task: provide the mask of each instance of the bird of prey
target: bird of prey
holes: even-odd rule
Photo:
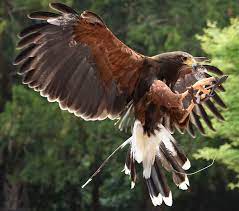
[[[90,10],[79,14],[71,8],[61,3],[51,3],[50,7],[57,13],[40,11],[31,13],[28,17],[37,21],[19,34],[20,40],[17,46],[21,51],[13,63],[20,67],[18,72],[23,78],[23,82],[46,98],[51,102],[58,102],[61,109],[66,110],[86,120],[118,119],[119,128],[123,130],[130,127],[132,131],[132,135],[128,140],[130,146],[125,165],[125,173],[130,175],[132,188],[137,179],[135,166],[136,162],[142,164],[143,173],[153,205],[160,205],[164,202],[168,206],[172,206],[172,195],[162,168],[172,173],[173,182],[182,190],[188,189],[189,181],[185,171],[190,168],[190,162],[180,148],[172,135],[176,129],[181,133],[187,132],[194,138],[196,128],[200,133],[205,134],[202,120],[209,129],[215,130],[208,115],[209,110],[218,120],[224,120],[217,106],[223,108],[227,107],[217,93],[219,91],[224,91],[223,83],[226,78],[218,68],[210,65],[204,57],[194,57],[188,53],[180,51],[163,53],[152,57],[143,55],[133,50],[118,39],[109,29],[101,18]]]

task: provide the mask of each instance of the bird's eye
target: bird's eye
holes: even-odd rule
[[[185,56],[183,56],[182,59],[183,62],[187,61],[187,57]]]

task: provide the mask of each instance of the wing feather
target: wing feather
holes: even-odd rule
[[[188,125],[186,128],[187,132],[191,135],[191,137],[195,138],[195,130],[194,130],[192,121],[190,121],[189,120]]]
[[[18,47],[21,51],[15,60],[14,64],[20,66],[19,73],[23,78],[23,82],[46,98],[51,102],[57,101],[62,109],[70,112],[85,119],[91,120],[109,118],[117,118],[122,112],[131,99],[142,67],[144,62],[144,56],[135,52],[115,37],[111,31],[106,27],[102,19],[95,14],[89,11],[85,11],[80,15],[73,9],[61,3],[53,3],[49,6],[60,13],[44,12],[45,11],[34,12],[28,16],[31,19],[44,21],[26,28],[18,35],[21,39],[18,44]]]
[[[204,108],[201,104],[198,104],[197,106],[196,104],[196,108],[199,114],[202,118],[206,124],[211,130],[215,131],[215,130],[209,117]]]

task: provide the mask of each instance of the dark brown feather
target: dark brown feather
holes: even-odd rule
[[[187,127],[186,128],[187,132],[191,135],[191,137],[195,138],[196,137],[192,122],[190,121],[189,120]]]
[[[192,114],[196,127],[198,128],[202,135],[203,133],[205,136],[205,131],[201,123],[199,118],[200,118],[193,110]]]
[[[197,104],[199,105],[196,105],[196,107],[198,111],[198,112],[203,119],[207,125],[211,130],[215,131],[215,129],[214,129],[211,121],[204,108],[201,104]]]
[[[59,12],[64,13],[77,14],[77,12],[71,8],[66,5],[65,5],[61,3],[50,3],[49,6],[53,9],[58,11]]]
[[[225,119],[224,118],[213,103],[212,104],[211,100],[207,100],[205,103],[205,104],[214,115],[220,120],[224,121]]]
[[[18,65],[20,64],[29,58],[34,51],[35,49],[36,51],[37,45],[33,44],[31,44],[31,45],[27,47],[27,48],[20,52],[18,56],[16,57],[14,61],[14,65]]]
[[[22,65],[19,70],[18,73],[19,74],[21,75],[33,69],[34,69],[33,66],[34,60],[35,62],[35,57],[29,57]]]
[[[208,71],[221,76],[223,75],[223,72],[219,69],[217,67],[209,65],[203,65]]]
[[[28,16],[30,19],[41,20],[47,20],[51,18],[57,18],[61,16],[58,14],[53,13],[49,12],[41,11],[37,11],[35,12],[34,12],[28,15]]]
[[[165,176],[162,172],[160,168],[160,167],[156,161],[155,164],[152,168],[151,177],[153,179],[154,183],[155,183],[159,184],[155,187],[158,187],[158,191],[163,195],[161,196],[167,197],[169,196],[170,190],[166,180]],[[158,159],[156,156],[156,160]]]
[[[136,183],[137,176],[136,173],[135,160],[133,159],[131,159],[130,170],[131,181],[134,183]]]
[[[212,98],[217,104],[223,108],[227,108],[226,104],[225,104],[218,94],[217,95],[216,90],[213,94]]]
[[[43,35],[39,32],[34,32],[36,33],[33,33],[24,37],[25,38],[21,39],[17,45],[17,48],[21,49],[26,47],[32,44],[32,43],[36,43],[41,37]]]
[[[151,198],[155,198],[158,197],[159,192],[157,190],[151,178],[145,180],[146,182],[146,184],[148,188],[149,194]]]
[[[41,23],[33,25],[32,25],[26,28],[18,34],[19,38],[22,38],[31,34],[39,31],[46,27],[46,26],[50,24],[47,23]]]

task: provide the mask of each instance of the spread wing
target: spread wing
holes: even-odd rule
[[[194,137],[195,135],[195,127],[199,130],[201,134],[205,134],[205,130],[203,126],[202,121],[204,121],[208,128],[215,131],[215,130],[212,124],[210,116],[208,113],[208,111],[213,115],[211,116],[215,117],[219,120],[223,121],[224,119],[220,111],[220,108],[226,108],[226,106],[222,99],[220,97],[217,92],[221,91],[225,91],[224,87],[221,85],[214,91],[214,95],[209,99],[201,103],[196,105],[192,112],[190,113],[190,117],[188,123],[187,122],[186,127],[181,129],[175,125],[177,129],[179,129],[182,133],[184,129],[186,129],[189,134]],[[180,93],[182,93],[188,89],[186,88],[191,86],[196,82],[201,79],[211,77],[210,73],[204,72],[206,73],[201,73],[190,70],[187,74],[179,78],[174,87],[174,90]],[[208,71],[214,74],[219,75],[223,75],[223,72],[214,66],[204,65],[204,67]],[[183,101],[184,107],[186,107],[190,104],[191,100],[190,96]]]
[[[49,5],[60,13],[59,14],[47,12],[33,12],[28,18],[43,21],[23,30],[19,35],[21,39],[18,45],[21,51],[15,60],[14,64],[20,66],[19,74],[23,76],[23,83],[32,88],[50,101],[57,101],[62,109],[88,120],[104,119],[108,117],[112,119],[117,118],[127,104],[131,100],[131,96],[138,79],[140,71],[144,61],[144,57],[131,49],[115,37],[112,33],[106,26],[100,17],[89,11],[85,11],[80,15],[75,11],[69,7],[59,3],[53,3]]]

